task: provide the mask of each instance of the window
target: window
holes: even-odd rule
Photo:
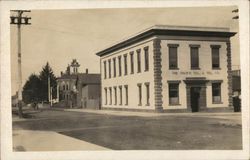
[[[110,86],[109,90],[110,94],[110,103],[109,103],[111,106],[112,102],[112,88]]]
[[[128,105],[128,85],[126,85],[124,86],[125,90],[125,94],[126,98],[125,101],[125,105]]]
[[[131,64],[130,62],[131,66],[131,74],[135,73],[134,72],[134,52],[130,52],[130,58]]]
[[[179,83],[169,83],[169,103],[170,105],[174,105],[179,104]]]
[[[199,69],[199,47],[201,46],[197,45],[190,45],[191,49],[190,47],[191,55],[191,69]]]
[[[121,56],[119,56],[118,59],[119,71],[119,75],[120,77],[122,73],[121,72]]]
[[[122,86],[119,86],[120,96],[120,105],[122,105]]]
[[[104,88],[105,92],[105,105],[107,105],[107,88]]]
[[[108,60],[109,68],[109,78],[111,78],[111,60]]]
[[[137,52],[137,72],[140,73],[141,71],[141,56],[140,49],[138,49]]]
[[[116,60],[117,59],[113,58],[113,65],[114,69],[113,67],[114,71],[113,76],[116,77]]]
[[[141,106],[142,104],[142,89],[141,84],[137,84],[138,88],[138,105]]]
[[[145,71],[148,71],[149,69],[149,58],[148,47],[145,47],[144,50],[145,66]]]
[[[114,87],[114,105],[117,105],[117,87]]]
[[[124,75],[127,75],[127,54],[125,54],[124,57]]]
[[[107,76],[106,69],[107,69],[106,66],[106,61],[102,62],[104,63],[104,78],[105,80]]]
[[[212,59],[212,68],[215,69],[219,69],[220,67],[220,54],[219,53],[220,45],[211,45]]]
[[[169,52],[169,69],[178,69],[178,60],[177,51],[177,47],[180,45],[176,44],[168,44]]]
[[[65,85],[63,85],[63,90],[65,90]],[[65,98],[64,97],[64,99],[65,99]]]
[[[149,83],[145,83],[146,91],[146,105],[148,106],[151,104],[149,103],[150,97],[150,92]]]
[[[221,83],[212,83],[212,97],[213,103],[221,103]]]

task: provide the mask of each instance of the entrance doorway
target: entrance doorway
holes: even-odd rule
[[[190,92],[191,98],[191,108],[192,112],[198,112],[199,110],[200,99],[200,95],[201,87],[191,87],[190,91],[191,93]]]

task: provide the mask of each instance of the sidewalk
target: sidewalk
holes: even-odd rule
[[[51,131],[41,131],[21,130],[13,130],[13,150],[16,151],[67,151],[88,150],[108,150],[110,149],[100,146],[80,140]]]

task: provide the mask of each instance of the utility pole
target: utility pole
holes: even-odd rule
[[[50,92],[51,94],[50,89],[51,89],[50,86],[50,77],[48,77],[48,101],[50,105],[50,98],[51,100]]]
[[[30,17],[22,17],[22,14],[25,12],[30,12],[30,10],[12,10],[10,11],[15,12],[18,14],[15,16],[10,16],[10,20],[11,20],[10,24],[18,25],[17,26],[17,37],[18,57],[18,113],[20,118],[23,118],[22,105],[22,77],[21,60],[21,25],[30,25],[29,20],[32,18]]]

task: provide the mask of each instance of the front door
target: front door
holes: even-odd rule
[[[199,110],[199,106],[200,92],[200,87],[191,87],[191,106],[192,112],[198,112]]]

